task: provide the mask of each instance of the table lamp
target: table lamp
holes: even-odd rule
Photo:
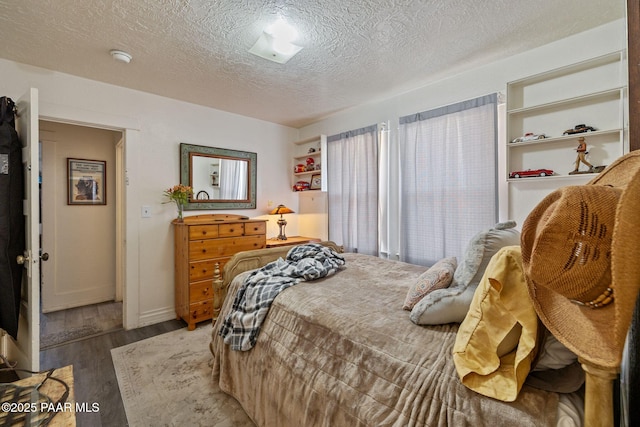
[[[279,227],[279,234],[277,237],[278,240],[287,240],[285,233],[285,228],[287,223],[285,219],[283,218],[283,214],[295,213],[294,211],[284,205],[280,204],[274,209],[270,213],[270,215],[276,215],[280,214],[280,218],[278,219],[277,223]]]

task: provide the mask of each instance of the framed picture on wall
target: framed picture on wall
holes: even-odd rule
[[[311,178],[310,186],[310,190],[316,190],[321,189],[321,183],[322,185],[321,178],[321,174],[313,174]]]
[[[67,158],[68,174],[68,205],[106,205],[106,161]]]

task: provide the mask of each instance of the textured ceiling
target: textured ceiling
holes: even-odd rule
[[[488,63],[624,17],[624,0],[213,0],[0,0],[0,57],[24,63],[207,106],[298,128],[352,106],[385,98],[482,64]],[[305,48],[284,66],[247,53],[264,28],[280,15],[297,28],[300,35],[295,43]],[[127,65],[115,61],[108,55],[109,49],[122,49],[133,55],[133,60]]]

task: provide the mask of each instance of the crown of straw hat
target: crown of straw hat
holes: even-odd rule
[[[555,337],[580,357],[595,364],[606,367],[617,367],[620,363],[623,347],[640,285],[640,265],[637,261],[640,251],[640,152],[632,152],[620,158],[587,185],[565,187],[555,191],[543,199],[524,221],[521,238],[523,266],[533,304],[538,316]]]

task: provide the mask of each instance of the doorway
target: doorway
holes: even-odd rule
[[[41,251],[48,254],[48,260],[41,264],[41,346],[44,348],[122,328],[123,321],[122,306],[122,294],[118,253],[118,218],[116,206],[120,199],[117,178],[121,173],[120,148],[123,137],[122,132],[79,125],[40,120],[41,168]],[[103,182],[96,182],[98,204],[76,203],[73,196],[74,189],[68,178],[68,160],[105,162]]]

